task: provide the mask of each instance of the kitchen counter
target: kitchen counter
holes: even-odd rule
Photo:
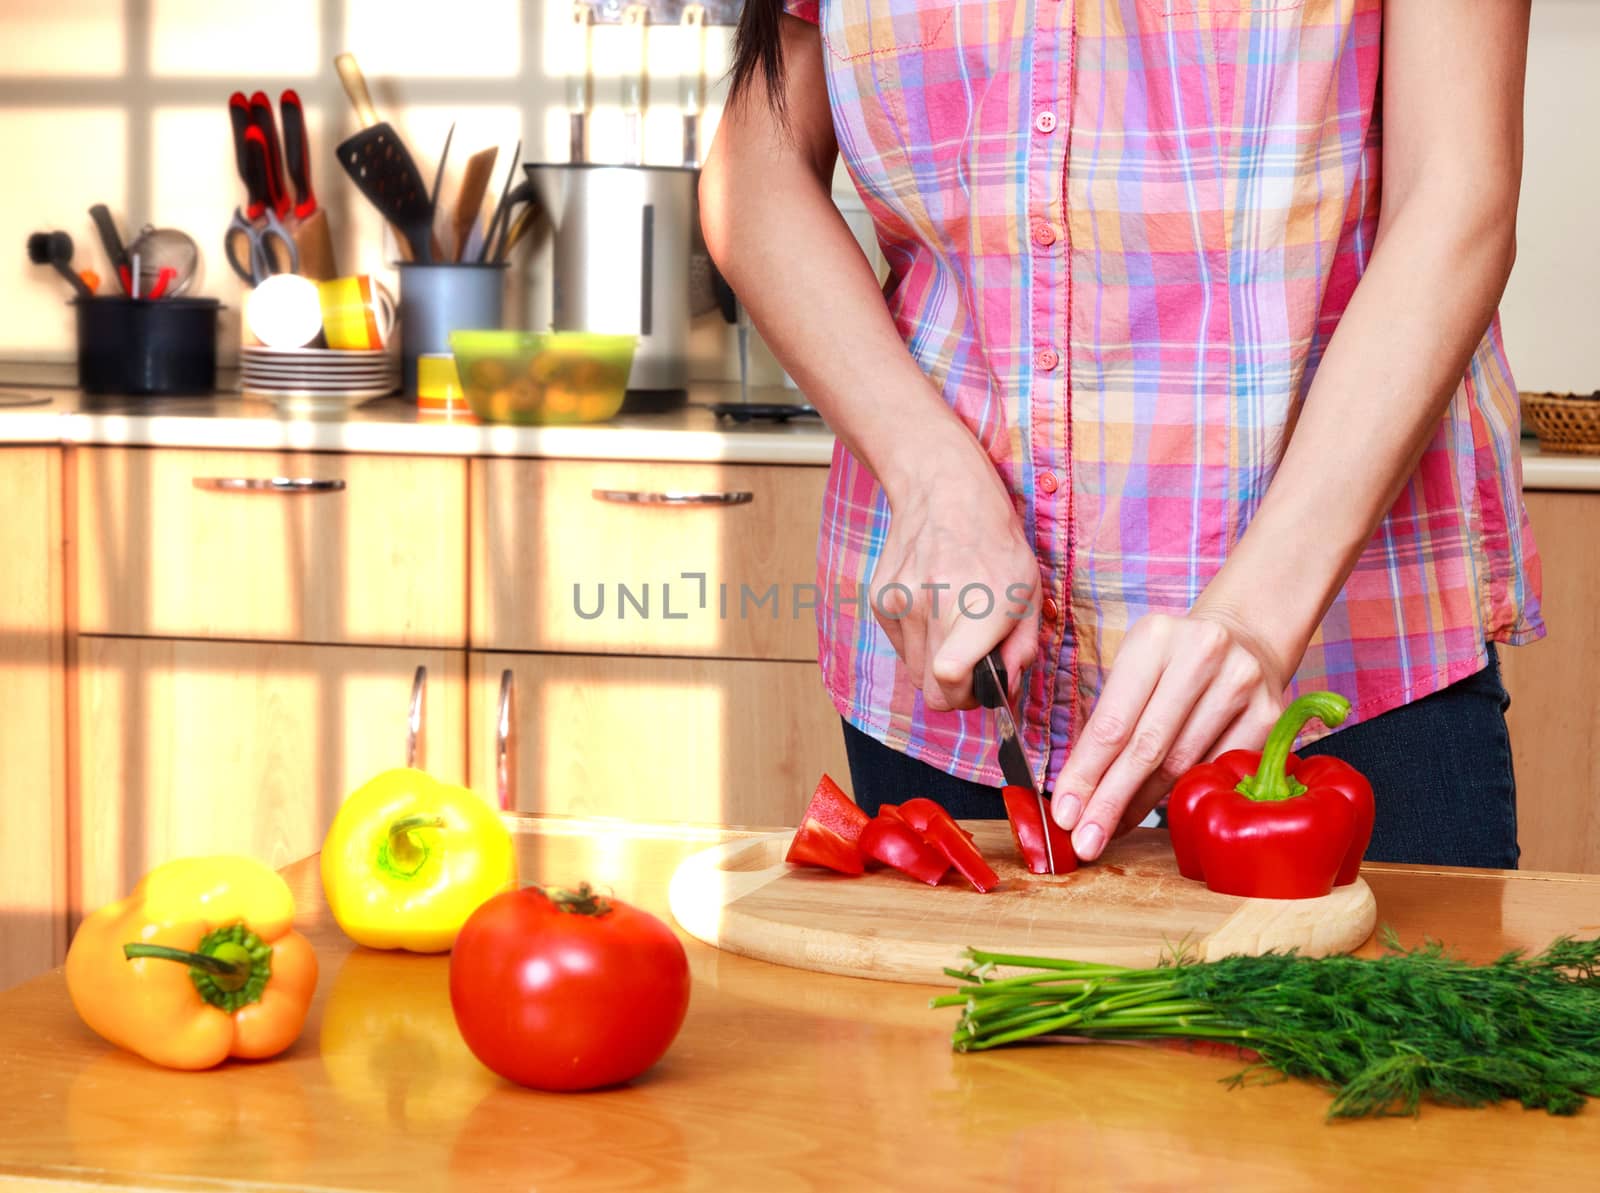
[[[47,443],[222,449],[299,450],[385,454],[827,465],[835,439],[818,418],[809,417],[778,424],[755,422],[740,424],[718,418],[707,408],[713,403],[739,401],[738,384],[697,383],[690,388],[690,406],[669,413],[624,415],[603,424],[557,427],[494,425],[422,411],[397,397],[370,401],[331,417],[284,417],[270,402],[222,392],[211,397],[150,399],[94,398],[73,389],[45,386],[0,388],[0,444]],[[754,387],[750,401],[794,404],[801,399],[795,391],[780,387]],[[21,407],[5,404],[22,396],[49,401]]]
[[[737,424],[717,418],[707,407],[716,402],[738,402],[737,384],[700,381],[691,387],[689,408],[665,414],[623,416],[604,424],[568,427],[489,426],[424,412],[397,397],[370,401],[334,417],[285,417],[270,403],[225,392],[210,397],[160,399],[92,398],[62,383],[62,369],[52,366],[9,366],[0,382],[0,444],[47,443],[230,449],[337,451],[388,454],[826,465],[831,459],[835,437],[817,418],[805,418],[782,424]],[[1600,491],[1600,457],[1546,454],[1530,438],[1521,442],[1525,490]],[[780,387],[753,387],[751,401],[793,403],[800,399],[795,391]],[[7,405],[18,398],[48,399],[40,404]]]
[[[302,1039],[280,1059],[191,1075],[161,1070],[100,1042],[74,1017],[58,970],[0,996],[0,1173],[45,1187],[366,1190],[632,1189],[973,1188],[1478,1188],[1566,1186],[1600,1162],[1600,1104],[1564,1119],[1510,1105],[1475,1112],[1426,1106],[1419,1118],[1325,1124],[1328,1095],[1301,1081],[1228,1089],[1238,1060],[1130,1046],[1040,1047],[958,1057],[947,1046],[954,1012],[927,1010],[930,988],[810,974],[733,956],[687,940],[694,987],[687,1024],[665,1061],[629,1087],[582,1095],[544,1095],[499,1082],[459,1044],[447,1002],[448,959],[354,950],[328,918],[313,858],[286,871],[322,965],[317,997]],[[1475,960],[1600,929],[1600,878],[1374,866],[1365,869],[1385,923],[1407,944],[1433,935]],[[516,824],[523,876],[566,885],[586,878],[665,917],[667,878],[683,856],[735,834],[525,818]]]

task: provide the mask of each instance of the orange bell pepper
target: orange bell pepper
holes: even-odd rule
[[[317,981],[317,959],[308,940],[292,929],[293,899],[285,880],[264,864],[245,857],[211,857],[170,862],[152,869],[126,898],[104,907],[85,920],[71,942],[65,965],[66,982],[75,1010],[90,1028],[110,1042],[166,1067],[189,1070],[209,1069],[231,1056],[258,1060],[279,1054],[299,1037]]]

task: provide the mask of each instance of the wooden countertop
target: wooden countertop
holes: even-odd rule
[[[665,1189],[940,1188],[1157,1188],[1446,1187],[1456,1189],[1574,1185],[1600,1161],[1600,1105],[1565,1120],[1511,1106],[1473,1112],[1427,1106],[1420,1117],[1325,1125],[1328,1095],[1299,1081],[1229,1091],[1237,1061],[1128,1046],[1055,1046],[958,1057],[947,1046],[955,1012],[925,1009],[931,989],[801,973],[687,943],[695,984],[688,1021],[666,1060],[630,1087],[581,1095],[545,1095],[504,1084],[475,1063],[455,1034],[447,997],[447,960],[353,950],[327,916],[314,859],[287,870],[324,968],[304,1037],[280,1059],[192,1074],[163,1071],[103,1044],[75,1019],[58,970],[0,996],[0,1177],[77,1188],[398,1190]],[[1433,935],[1475,959],[1544,944],[1555,935],[1600,933],[1600,877],[1456,871],[1369,866],[1380,918],[1409,943]],[[667,879],[681,857],[731,834],[532,820],[518,825],[524,879],[567,884],[589,878],[665,917]]]

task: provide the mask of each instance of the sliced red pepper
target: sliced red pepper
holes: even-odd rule
[[[1297,758],[1289,748],[1307,720],[1315,716],[1331,728],[1343,722],[1350,704],[1336,693],[1318,692],[1302,695],[1283,712],[1261,752],[1234,750],[1187,772],[1174,787],[1168,803],[1169,830],[1178,867],[1183,876],[1203,881],[1214,891],[1238,896],[1282,899],[1318,897],[1354,880],[1372,833],[1374,810],[1372,789],[1364,776],[1346,764],[1330,757]]]
[[[858,841],[862,829],[870,817],[825,773],[821,778],[801,821],[813,820],[837,834],[852,845]]]
[[[861,854],[928,884],[937,885],[950,866],[945,857],[908,824],[891,816],[881,815],[870,820],[864,828],[857,844]]]
[[[858,875],[864,873],[864,862],[856,845],[814,818],[808,817],[796,833],[784,860],[791,864],[819,867],[851,875]]]
[[[958,824],[946,814],[929,820],[924,836],[978,892],[987,893],[999,884],[998,876],[987,863],[975,845],[964,833]]]
[[[898,815],[910,825],[926,835],[928,826],[933,820],[941,818],[953,824],[970,842],[973,838],[972,834],[960,826],[943,806],[931,799],[924,797],[917,797],[898,804]]]
[[[1001,790],[1013,836],[1023,860],[1030,872],[1037,874],[1064,874],[1074,872],[1078,864],[1069,833],[1058,826],[1048,811],[1041,818],[1041,802],[1037,793],[1030,788],[1008,785]],[[1054,870],[1050,865],[1053,856]]]

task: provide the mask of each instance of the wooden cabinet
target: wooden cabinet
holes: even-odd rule
[[[77,453],[79,627],[83,633],[416,646],[465,646],[467,466],[465,460],[422,457],[95,447]]]
[[[473,463],[472,645],[487,649],[816,661],[815,617],[816,536],[827,472],[821,467],[501,459]]]
[[[847,775],[840,721],[824,689],[815,663],[580,655],[472,653],[471,658],[471,766],[474,789],[495,792],[506,757],[507,804],[520,811],[762,827],[797,823],[821,772]]]
[[[66,839],[64,633],[62,500],[62,452],[56,447],[0,447],[0,785],[7,824],[0,836],[0,989],[50,968],[61,960],[66,944],[67,866]]]
[[[1600,873],[1600,492],[1528,492],[1525,498],[1543,566],[1543,608],[1549,635],[1538,643],[1500,650],[1505,683],[1512,699],[1508,714],[1518,792],[1518,818],[1523,868]]]
[[[91,910],[123,894],[152,865],[181,855],[239,852],[279,867],[316,851],[342,797],[376,773],[406,763],[409,716],[417,667],[426,667],[425,704],[416,763],[443,779],[465,780],[465,654],[460,652],[151,639],[84,637],[78,651],[78,884],[76,910]]]

